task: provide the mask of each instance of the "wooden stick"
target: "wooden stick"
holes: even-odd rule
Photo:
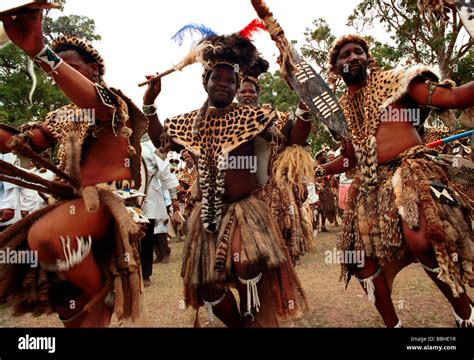
[[[160,73],[153,77],[148,80],[138,84],[139,87],[141,87],[150,83],[154,81],[172,73],[176,71],[175,67],[167,70],[162,73]]]
[[[38,154],[25,142],[18,138],[12,138],[7,145],[14,153],[30,158],[35,164],[39,165],[44,168],[51,171],[55,174],[67,181],[71,182],[69,175],[59,168],[50,162],[43,158]]]

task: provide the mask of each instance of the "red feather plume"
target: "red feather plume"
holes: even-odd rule
[[[246,39],[250,39],[256,32],[261,31],[267,31],[267,30],[263,22],[259,19],[255,19],[246,26],[241,30],[240,29],[239,35],[244,38]]]

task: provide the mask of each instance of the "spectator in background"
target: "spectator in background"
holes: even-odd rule
[[[20,188],[12,183],[6,182],[0,182],[0,232],[6,229],[10,225],[16,222],[21,218],[20,209],[20,194],[19,196]],[[0,153],[0,159],[14,165],[19,166],[19,161],[16,155],[12,153]]]
[[[163,194],[163,189],[168,190],[177,187],[178,183],[177,179],[170,171],[169,163],[165,162],[155,154],[156,149],[146,133],[142,139],[141,145],[142,147],[142,156],[147,167],[147,177],[146,195],[142,205],[142,209],[150,222],[145,237],[141,242],[141,258],[142,274],[145,288],[151,286],[151,279],[153,264],[153,249],[156,248],[156,242],[158,242],[158,236],[154,236],[156,227],[162,224],[169,219]]]
[[[35,211],[38,210],[47,204],[47,197],[43,194],[41,194],[37,191],[22,187],[19,188],[20,204],[20,209],[22,218]],[[54,179],[54,175],[51,171],[44,169],[39,168],[35,166],[31,161],[27,170],[35,175],[39,176],[50,181]]]

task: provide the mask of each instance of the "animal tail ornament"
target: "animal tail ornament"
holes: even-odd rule
[[[37,84],[37,79],[36,74],[34,68],[34,63],[29,57],[28,59],[28,66],[27,64],[28,73],[30,76],[32,80],[32,86],[29,95],[28,99],[30,104],[30,107],[33,106],[33,95],[35,91]]]
[[[263,0],[251,0],[252,5],[260,18],[264,23],[272,39],[275,43],[280,52],[280,56],[278,59],[278,63],[281,68],[281,74],[288,83],[289,74],[294,73],[296,69],[292,48],[286,37],[284,32],[280,25],[274,17],[273,14]]]
[[[32,98],[36,88],[37,84],[37,79],[36,74],[34,70],[34,64],[32,60],[28,58],[28,63],[27,67],[28,73],[30,76],[32,80],[32,87],[30,91],[28,99],[31,107],[33,104]],[[0,49],[2,48],[11,42],[6,33],[2,22],[0,22]]]

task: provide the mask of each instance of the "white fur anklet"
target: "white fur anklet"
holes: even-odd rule
[[[227,290],[218,300],[211,302],[205,301],[204,299],[204,304],[207,312],[209,321],[212,323],[215,321],[215,316],[213,312],[213,306],[215,306],[222,302],[225,298],[227,295]]]
[[[375,286],[373,282],[374,279],[378,277],[381,273],[382,271],[382,267],[379,267],[377,271],[371,276],[367,278],[363,279],[357,278],[358,281],[364,285],[362,286],[366,289],[369,301],[374,304],[375,304]]]
[[[258,276],[253,279],[245,280],[239,277],[238,279],[242,284],[247,285],[247,307],[246,311],[243,315],[243,317],[250,315],[253,319],[252,308],[258,313],[261,305],[260,303],[257,286],[258,282],[262,279],[262,272]]]
[[[453,307],[452,309],[455,319],[456,322],[460,328],[470,328],[474,327],[474,308],[471,304],[470,307],[471,311],[469,319],[463,319],[457,315],[454,309]]]

